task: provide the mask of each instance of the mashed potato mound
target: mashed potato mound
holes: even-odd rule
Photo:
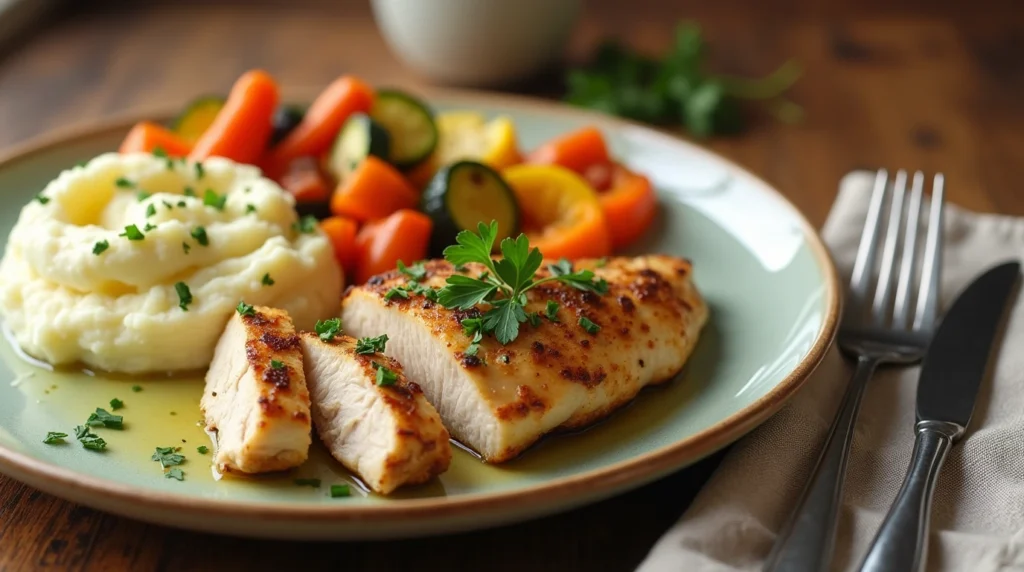
[[[126,155],[108,153],[58,175],[22,212],[10,236],[0,268],[0,312],[18,344],[29,354],[53,364],[81,363],[108,371],[135,373],[203,369],[209,365],[218,339],[239,302],[283,308],[292,315],[297,328],[312,329],[317,320],[336,316],[344,280],[329,241],[315,224],[300,224],[292,197],[254,167],[215,157],[200,164],[142,153]],[[132,225],[144,238],[131,241]]]

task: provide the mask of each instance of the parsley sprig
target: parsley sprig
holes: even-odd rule
[[[528,238],[522,233],[517,239],[505,238],[500,243],[501,259],[492,259],[491,255],[498,232],[497,221],[488,224],[478,223],[478,233],[463,229],[456,237],[457,244],[444,249],[444,258],[456,266],[472,263],[480,263],[488,270],[478,278],[457,274],[448,276],[445,287],[438,292],[438,302],[446,308],[468,310],[484,302],[491,306],[471,328],[462,321],[468,335],[473,335],[476,344],[476,333],[483,335],[493,334],[500,343],[507,344],[518,338],[520,324],[529,319],[525,310],[526,292],[542,284],[557,281],[578,289],[603,294],[607,292],[607,282],[596,278],[591,270],[575,271],[569,261],[563,260],[549,266],[550,276],[534,281],[534,276],[544,261],[539,249],[530,247]]]

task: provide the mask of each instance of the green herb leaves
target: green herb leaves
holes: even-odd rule
[[[350,488],[348,484],[343,484],[339,485],[331,485],[330,490],[330,494],[331,498],[338,498],[349,497],[351,494]]]
[[[50,202],[50,198],[49,198],[45,196],[41,193],[40,193],[35,196],[35,200],[39,202],[40,204],[45,205],[49,202]]]
[[[94,413],[90,414],[85,425],[92,427],[102,427],[110,429],[123,429],[123,417],[119,415],[114,415],[101,408],[97,408]]]
[[[801,109],[782,95],[794,83],[800,74],[800,68],[793,62],[787,62],[764,79],[731,78],[712,74],[704,70],[706,46],[699,26],[692,23],[683,23],[677,27],[674,42],[668,53],[661,59],[650,58],[628,50],[616,42],[607,42],[600,47],[591,65],[570,71],[566,79],[568,90],[565,98],[569,103],[641,121],[659,124],[682,123],[691,134],[698,137],[738,132],[744,125],[739,102],[743,100],[770,101],[769,109],[779,120],[790,122],[799,119]]]
[[[272,359],[270,362],[270,367],[273,369],[282,369],[285,367],[282,361]]]
[[[316,333],[322,341],[329,342],[342,332],[342,324],[340,318],[334,318],[317,322],[314,329]]]
[[[200,445],[196,449],[198,453],[202,455],[206,455],[209,451],[208,447],[204,445]]]
[[[90,431],[88,425],[79,425],[74,428],[74,432],[77,440],[82,444],[83,448],[95,451],[101,451],[105,450],[107,443],[101,438]]]
[[[110,246],[108,240],[102,240],[104,241],[99,241],[94,244],[92,251],[93,254],[98,256],[107,250]]]
[[[244,316],[255,316],[255,310],[253,306],[245,303],[244,301],[240,301],[236,309],[239,315]]]
[[[184,471],[178,467],[186,461],[185,456],[179,453],[181,447],[156,447],[151,459],[153,461],[159,462],[164,472],[165,478],[183,481],[185,476]]]
[[[187,284],[183,282],[176,282],[174,287],[179,299],[179,307],[184,311],[188,312],[188,307],[193,301],[193,297]]]
[[[209,188],[205,190],[203,197],[203,203],[205,206],[209,206],[219,211],[223,211],[226,205],[227,195],[221,195]]]
[[[526,292],[544,282],[559,281],[578,289],[603,294],[607,292],[608,284],[602,279],[595,279],[594,272],[587,270],[576,272],[566,259],[549,266],[550,276],[539,280],[533,280],[543,261],[542,255],[537,248],[531,248],[527,237],[522,234],[516,239],[506,238],[500,242],[501,259],[493,260],[491,256],[498,231],[497,222],[493,221],[488,225],[480,222],[477,233],[465,229],[456,236],[456,244],[444,249],[444,258],[457,267],[471,263],[482,264],[488,270],[478,278],[455,274],[447,278],[445,287],[438,292],[437,301],[446,308],[467,310],[481,303],[488,303],[492,307],[484,313],[478,322],[462,321],[468,336],[474,336],[469,355],[475,355],[476,349],[472,346],[479,343],[477,335],[493,334],[500,343],[507,344],[518,337],[520,324],[529,320],[536,326],[536,320],[525,312]],[[557,312],[557,305],[549,313]]]
[[[117,398],[113,398],[110,402],[111,409],[115,411],[120,409],[124,407],[123,401]]]
[[[366,355],[370,355],[376,353],[384,353],[388,339],[387,334],[383,334],[374,338],[364,337],[357,340],[355,350],[357,354]]]
[[[397,382],[398,376],[394,371],[383,365],[375,361],[371,362],[371,364],[376,371],[376,384],[379,386],[387,386],[392,385]]]
[[[311,215],[306,215],[302,217],[292,225],[294,231],[304,234],[311,234],[316,232],[317,224],[317,219]]]
[[[61,444],[65,443],[65,438],[67,438],[68,434],[60,432],[48,432],[46,436],[43,441],[44,444]]]
[[[136,225],[132,224],[124,227],[124,232],[118,235],[126,238],[131,241],[139,241],[144,240],[145,237],[143,233]]]
[[[261,280],[262,285],[267,286],[272,286],[276,283],[275,282],[271,277],[269,273],[265,273]]]
[[[190,234],[192,238],[196,240],[201,246],[209,246],[209,241],[206,230],[203,226],[198,226],[193,228]]]

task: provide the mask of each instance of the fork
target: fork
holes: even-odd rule
[[[828,435],[824,448],[793,512],[768,556],[764,570],[794,572],[827,570],[832,557],[845,471],[859,405],[867,382],[880,364],[910,365],[923,357],[936,326],[943,240],[944,177],[941,173],[934,176],[920,276],[917,267],[925,175],[919,171],[914,174],[906,209],[907,172],[899,169],[890,188],[888,171],[877,171],[868,211],[848,289],[843,318],[838,335],[838,344],[843,353],[855,361],[856,366]],[[879,241],[890,193],[891,197],[883,244]]]

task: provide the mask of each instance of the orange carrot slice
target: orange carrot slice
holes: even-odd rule
[[[298,203],[326,203],[330,197],[331,185],[324,174],[320,171],[318,162],[310,157],[302,157],[291,162],[286,173],[280,179],[281,186],[292,194]]]
[[[620,165],[616,165],[609,190],[597,194],[610,234],[613,248],[618,249],[628,245],[642,236],[652,223],[657,212],[657,197],[648,178],[640,174],[631,171]]]
[[[279,99],[277,85],[271,76],[262,70],[254,70],[245,73],[236,81],[223,107],[213,122],[196,142],[189,158],[198,161],[214,156],[224,157],[242,163],[255,164],[262,155],[272,131],[271,119]]]
[[[399,260],[411,264],[426,257],[431,232],[433,227],[432,222],[428,216],[415,210],[401,209],[385,218],[364,225],[356,237],[359,255],[355,276],[357,283],[364,283],[374,275],[395,269]]]
[[[181,157],[188,155],[191,150],[191,145],[166,128],[148,121],[142,121],[133,126],[120,145],[119,152],[123,154],[138,152],[144,152],[151,153],[157,149],[162,149],[168,156]]]
[[[596,127],[589,126],[566,134],[548,141],[537,148],[526,157],[526,163],[543,164],[553,164],[562,166],[584,175],[591,166],[609,163],[610,158],[603,135]]]
[[[324,219],[320,223],[320,227],[329,238],[334,248],[336,258],[343,268],[347,279],[351,280],[354,273],[356,263],[359,259],[359,252],[356,240],[358,229],[358,222],[348,218],[335,216]]]
[[[333,214],[352,218],[362,222],[385,217],[400,209],[413,209],[418,201],[417,193],[407,180],[391,165],[374,156],[369,156],[364,159],[353,173],[340,183],[331,199],[330,209]]]

